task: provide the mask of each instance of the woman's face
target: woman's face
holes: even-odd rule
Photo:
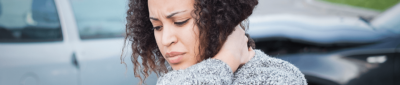
[[[191,14],[194,9],[193,4],[194,6],[194,0],[148,0],[149,16],[151,22],[153,26],[155,38],[159,49],[164,57],[174,70],[184,69],[192,65],[196,64],[198,60],[196,56],[198,52],[199,41],[198,37],[199,31],[197,27],[194,22],[194,19]]]

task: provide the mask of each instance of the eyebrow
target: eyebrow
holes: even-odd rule
[[[184,12],[187,10],[183,10],[185,11],[181,11],[172,13],[165,18],[170,18],[179,13]],[[153,20],[159,21],[159,19],[152,17],[148,17]]]
[[[148,17],[153,20],[159,21],[159,19],[152,17]]]
[[[170,14],[170,15],[167,16],[167,18],[170,18],[179,13],[187,11],[185,10],[183,11],[175,12]]]

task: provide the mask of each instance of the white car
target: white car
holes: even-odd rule
[[[127,66],[121,64],[120,58],[124,42],[125,23],[125,19],[128,1],[126,0],[0,0],[0,85],[127,85],[138,84],[140,80],[134,77],[132,64],[129,57],[129,46],[127,46],[124,53],[126,57],[125,61]],[[156,83],[157,77],[153,74],[146,79],[146,83],[152,85]]]

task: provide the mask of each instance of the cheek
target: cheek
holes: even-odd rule
[[[199,44],[199,38],[198,33],[199,35],[198,29],[197,27],[193,27],[193,25],[190,25],[192,26],[188,26],[187,28],[184,29],[187,29],[183,31],[185,32],[181,32],[181,36],[182,34],[181,39],[183,44],[185,45],[186,49],[190,50],[190,54],[191,52],[192,56],[196,56],[199,52],[198,48]]]

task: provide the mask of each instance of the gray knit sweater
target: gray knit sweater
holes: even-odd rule
[[[214,59],[208,59],[201,62],[185,69],[181,70],[171,70],[167,73],[162,75],[158,78],[157,85],[233,85],[250,85],[248,84],[255,85],[307,85],[306,81],[303,74],[293,65],[288,62],[278,59],[267,56],[265,53],[259,50],[255,50],[255,56],[248,62],[244,65],[239,68],[234,74],[229,66],[220,60]]]

